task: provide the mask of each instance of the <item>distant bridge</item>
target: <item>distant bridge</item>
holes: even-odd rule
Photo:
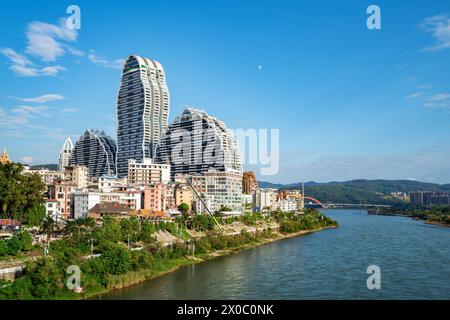
[[[305,195],[304,200],[310,200],[316,204],[320,205],[321,207],[325,209],[334,208],[348,207],[369,208],[388,208],[392,206],[390,205],[368,204],[355,204],[335,203],[323,204],[322,202],[312,197],[306,196]],[[311,202],[307,203],[305,201],[305,204],[311,204]]]

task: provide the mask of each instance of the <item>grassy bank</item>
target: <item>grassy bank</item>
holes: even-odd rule
[[[175,270],[182,266],[197,263],[281,239],[293,237],[331,227],[336,227],[337,223],[315,210],[305,210],[304,214],[274,212],[269,215],[249,214],[229,219],[215,218],[220,220],[222,227],[218,229],[209,216],[196,216],[188,222],[168,223],[157,226],[131,219],[104,219],[101,226],[86,228],[81,222],[61,239],[50,243],[50,255],[27,262],[22,276],[12,282],[0,281],[0,299],[83,299],[141,282]],[[76,266],[80,269],[82,293],[76,293],[68,289],[67,282],[71,277],[67,273],[68,266]],[[89,258],[92,248],[97,256]],[[181,229],[184,224],[187,228]]]
[[[166,263],[159,270],[149,269],[136,272],[131,272],[122,276],[117,276],[112,279],[110,287],[100,292],[93,291],[84,293],[79,296],[79,299],[85,299],[90,298],[116,290],[121,289],[138,284],[175,271],[184,266],[194,264],[240,252],[254,248],[258,246],[268,244],[279,240],[288,239],[320,231],[325,229],[336,228],[336,226],[332,226],[309,230],[302,230],[289,234],[274,233],[272,237],[259,240],[251,243],[243,244],[237,247],[230,249],[213,251],[205,254],[200,254],[193,256],[188,256],[183,258],[171,260],[170,262]]]

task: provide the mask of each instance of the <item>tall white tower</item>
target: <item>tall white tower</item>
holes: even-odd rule
[[[70,138],[71,137],[68,137],[62,147],[60,152],[59,159],[59,171],[63,171],[65,167],[69,165],[69,162],[70,158],[73,148],[73,144]]]
[[[166,83],[164,70],[161,64],[156,61],[135,55],[130,55],[126,61],[123,67],[119,92],[117,98],[117,173],[119,177],[125,177],[128,173],[128,160],[133,159],[139,161],[148,158],[154,159],[156,155],[156,148],[158,143],[168,126],[169,102],[169,92]]]

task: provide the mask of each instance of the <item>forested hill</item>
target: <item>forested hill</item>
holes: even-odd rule
[[[401,202],[401,200],[391,196],[391,192],[429,191],[450,192],[450,184],[446,184],[442,185],[409,180],[365,180],[361,179],[352,181],[323,183],[309,182],[305,183],[305,194],[318,199],[323,202],[334,203],[361,203],[384,204],[392,204]],[[274,184],[266,182],[259,182],[260,187],[265,188],[290,189],[301,189],[301,183],[297,183],[284,185],[280,184]]]

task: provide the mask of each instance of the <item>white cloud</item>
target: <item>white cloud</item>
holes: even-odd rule
[[[124,62],[124,59],[116,59],[112,61],[109,61],[103,57],[98,56],[93,53],[89,53],[88,58],[92,63],[105,67],[109,68],[120,69],[122,66]]]
[[[45,103],[51,101],[64,100],[65,98],[64,96],[57,94],[48,94],[44,95],[32,98],[18,98],[16,99],[25,102],[41,103]]]
[[[30,156],[26,156],[22,158],[21,157],[21,162],[27,164],[31,164],[33,162],[33,158]]]
[[[450,94],[444,93],[440,93],[442,94],[437,94],[429,97],[426,103],[424,103],[424,106],[428,108],[450,109]]]
[[[424,93],[422,92],[417,92],[412,94],[411,94],[405,97],[406,100],[411,100],[419,97],[424,95]]]
[[[75,113],[79,111],[77,108],[73,108],[70,107],[66,108],[65,108],[61,111],[64,113]]]
[[[31,62],[23,55],[18,53],[12,49],[10,48],[4,48],[0,50],[1,53],[9,59],[13,64],[21,66],[31,65]]]
[[[421,84],[416,87],[421,90],[426,90],[431,88],[432,86],[432,85],[428,83],[423,83],[425,84]]]
[[[423,51],[429,51],[434,52],[450,48],[450,18],[447,14],[442,14],[426,18],[420,25],[420,27],[430,34],[435,39],[435,43],[432,45],[423,49]]]
[[[44,76],[55,76],[61,71],[65,70],[65,68],[61,66],[57,65],[44,67],[39,67],[33,63],[23,55],[18,53],[10,48],[5,48],[0,50],[0,52],[10,60],[12,64],[10,67],[14,74],[21,76],[29,77]]]
[[[49,114],[45,112],[48,108],[47,106],[20,106],[18,107],[14,108],[10,111],[17,114],[18,114],[23,117],[27,119],[28,119],[35,116],[44,116],[48,118]]]
[[[446,100],[450,99],[450,94],[444,93],[440,93],[442,94],[437,94],[430,97],[429,100],[431,102],[437,102]]]
[[[36,21],[30,23],[27,28],[26,33],[28,42],[26,52],[30,54],[38,57],[45,62],[54,61],[59,57],[64,55],[66,47],[66,45],[60,41],[69,42],[74,42],[77,38],[77,31],[74,29],[68,29],[65,22],[65,19],[60,19],[59,25],[52,24]]]

